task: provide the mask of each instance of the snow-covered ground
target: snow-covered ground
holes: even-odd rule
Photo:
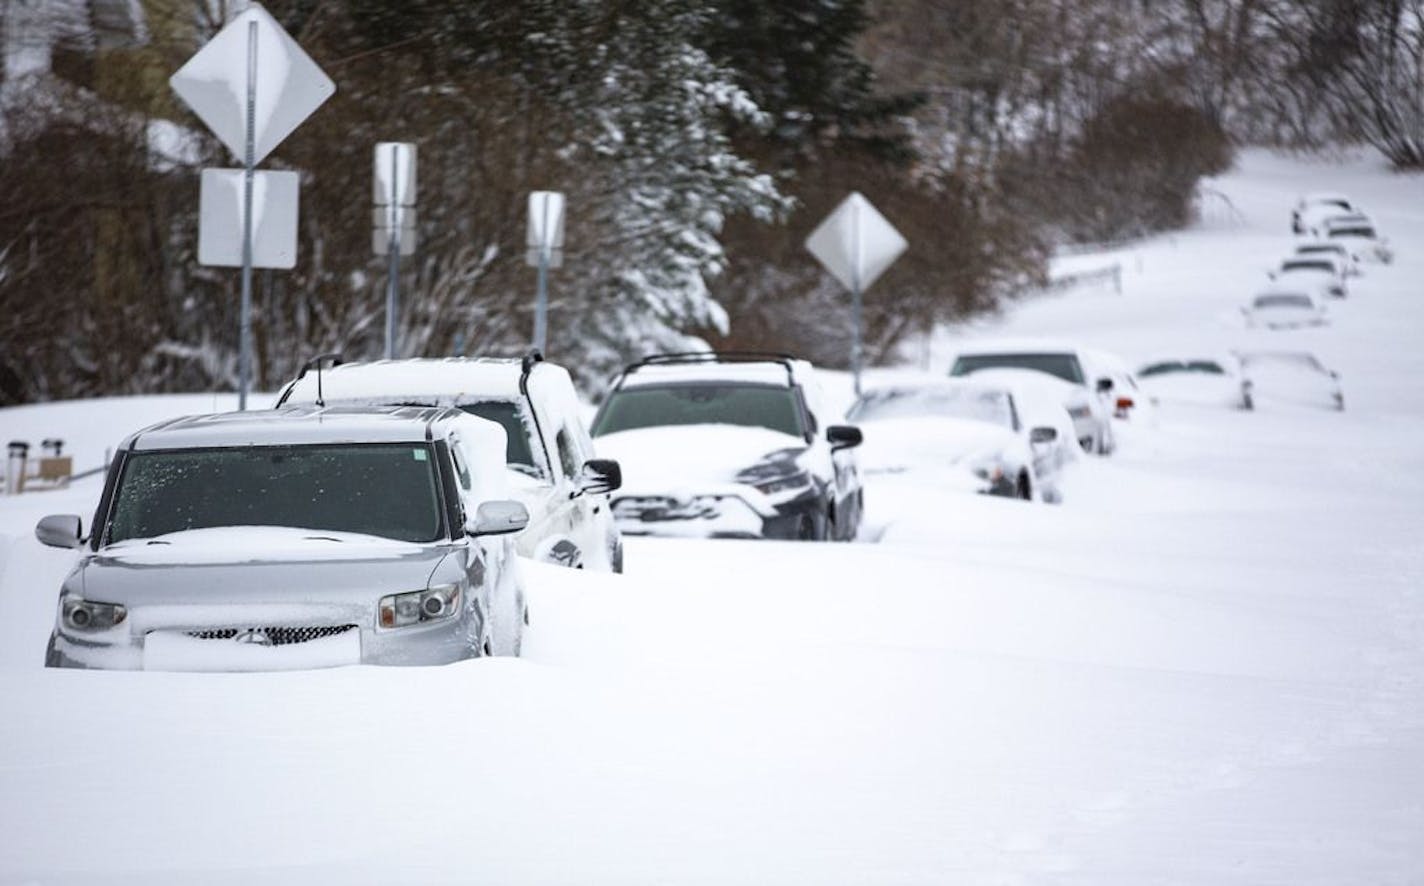
[[[930,369],[941,374],[964,335],[1054,334],[1137,358],[1239,347],[1310,347],[1344,376],[1345,414],[1266,402],[1254,413],[1163,404],[1150,419],[1121,426],[1119,455],[1076,465],[1059,508],[944,494],[920,484],[884,480],[867,491],[872,546],[630,539],[622,578],[529,566],[534,621],[523,660],[483,660],[437,669],[345,669],[307,673],[220,675],[46,671],[39,666],[67,554],[38,546],[30,527],[44,512],[92,512],[98,481],[0,501],[0,883],[445,882],[521,883],[1416,884],[1424,881],[1424,354],[1424,179],[1391,175],[1370,158],[1339,166],[1252,153],[1215,185],[1235,206],[1198,228],[1123,251],[1124,293],[1088,288],[1027,301],[972,329],[947,330],[930,344]],[[1357,196],[1394,240],[1399,261],[1367,272],[1321,330],[1246,333],[1235,311],[1288,245],[1288,210],[1297,193],[1327,187]],[[153,398],[0,410],[0,438],[66,435],[84,460],[171,406]]]

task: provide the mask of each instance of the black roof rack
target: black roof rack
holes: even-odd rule
[[[521,362],[521,371],[523,375],[527,376],[535,365],[545,361],[545,359],[541,351],[536,348],[532,348],[520,358]]]
[[[345,362],[340,352],[331,352],[318,355],[310,359],[303,364],[297,376],[298,379],[304,377],[308,371],[318,367],[323,363],[328,363],[333,367],[343,365]]]
[[[656,354],[646,356],[642,359],[625,367],[621,376],[625,377],[641,368],[652,366],[709,363],[739,363],[770,362],[780,364],[787,372],[788,382],[794,384],[795,380],[792,363],[798,358],[790,354],[781,352],[736,351],[703,351]]]

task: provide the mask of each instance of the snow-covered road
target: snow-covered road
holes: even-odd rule
[[[880,483],[866,493],[879,546],[630,540],[623,578],[530,567],[534,621],[524,660],[482,660],[439,669],[354,668],[310,673],[227,675],[57,672],[39,667],[65,554],[39,547],[29,529],[44,512],[91,511],[97,485],[0,501],[0,883],[445,882],[518,883],[1417,884],[1424,880],[1424,355],[1424,178],[1393,176],[1368,159],[1342,167],[1251,152],[1216,187],[1235,207],[1206,226],[1124,250],[1124,294],[1086,289],[1024,302],[973,329],[947,330],[931,344],[931,369],[942,372],[959,337],[992,333],[1069,335],[1135,359],[1192,349],[1306,346],[1343,373],[1349,410],[1342,414],[1268,404],[1253,414],[1163,404],[1152,419],[1123,426],[1119,455],[1078,465],[1060,508],[940,494],[910,483]],[[1370,270],[1321,331],[1250,334],[1235,311],[1288,245],[1288,209],[1298,192],[1328,187],[1357,196],[1394,238],[1399,262]],[[0,410],[0,437],[48,435],[56,423],[94,454],[156,411],[191,405],[150,401]]]

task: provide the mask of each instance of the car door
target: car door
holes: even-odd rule
[[[461,568],[465,573],[472,598],[471,603],[477,607],[484,621],[497,621],[507,616],[507,604],[495,597],[498,586],[500,559],[491,555],[490,539],[476,538],[464,535],[462,528],[451,534],[456,535],[456,555],[461,558]],[[458,487],[463,518],[467,523],[475,518],[481,500],[475,485],[472,466],[475,462],[467,443],[457,431],[448,437],[448,451],[454,478]],[[484,627],[487,637],[492,634],[493,624]]]

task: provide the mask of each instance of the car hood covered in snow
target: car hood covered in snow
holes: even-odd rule
[[[879,420],[865,423],[865,441],[859,455],[861,468],[866,474],[903,473],[913,471],[947,471],[968,470],[978,459],[991,458],[1020,445],[1017,436],[1010,430],[987,422],[936,416],[922,416]]]
[[[679,490],[697,492],[736,483],[739,473],[765,462],[780,461],[792,462],[808,448],[806,442],[800,437],[756,427],[710,424],[645,428],[614,433],[597,438],[595,444],[599,457],[618,459],[623,473],[622,494],[656,494]]]
[[[130,606],[173,605],[291,604],[297,608],[325,602],[346,604],[369,597],[371,605],[383,594],[424,589],[437,564],[448,554],[448,545],[420,545],[355,534],[275,527],[232,527],[185,531],[151,539],[122,542],[103,549],[82,564],[83,593],[87,598]]]

